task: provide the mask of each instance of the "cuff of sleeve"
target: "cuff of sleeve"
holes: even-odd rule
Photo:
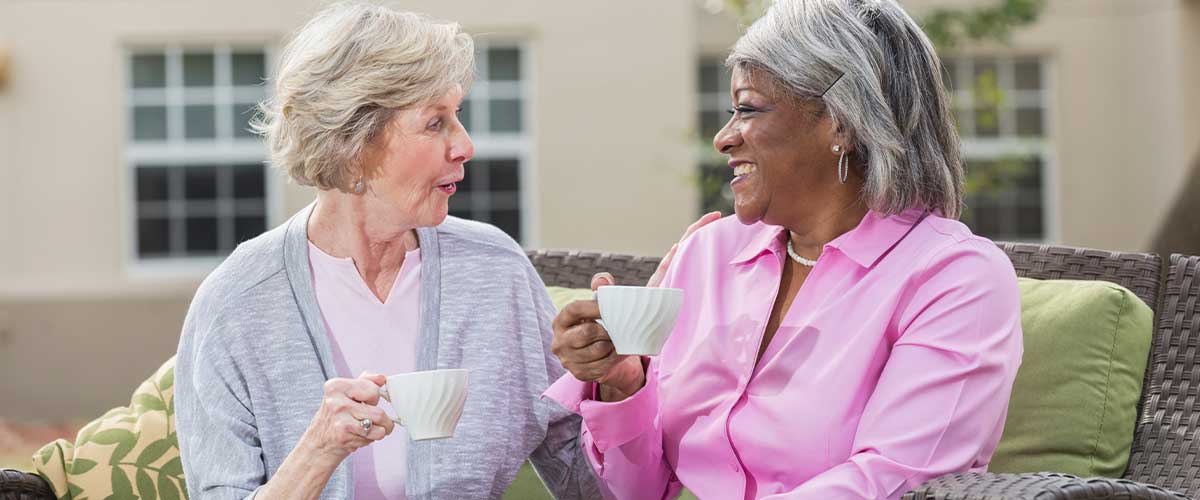
[[[583,418],[583,424],[589,432],[598,451],[604,453],[611,449],[625,444],[653,429],[658,413],[657,388],[657,378],[653,373],[649,373],[645,385],[631,397],[619,402],[604,402],[592,400],[581,401],[578,407],[578,412]]]
[[[542,394],[541,398],[553,400],[569,411],[579,414],[581,403],[586,400],[593,399],[595,383],[579,381],[569,373],[565,373]]]

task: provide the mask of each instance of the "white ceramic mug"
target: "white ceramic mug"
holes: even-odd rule
[[[598,288],[596,294],[602,319],[602,324],[608,332],[617,353],[625,355],[658,355],[674,327],[683,299],[683,289],[633,286],[605,286]]]
[[[452,437],[463,410],[467,395],[469,369],[443,369],[398,374],[387,377],[387,383],[379,389],[381,396],[391,404],[396,413],[392,420],[406,429],[411,439],[415,441]]]

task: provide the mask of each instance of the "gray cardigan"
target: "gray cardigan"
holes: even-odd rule
[[[406,488],[408,500],[501,498],[527,456],[555,496],[561,499],[600,498],[594,477],[578,442],[580,420],[552,402],[543,402],[538,395],[564,372],[549,350],[554,309],[540,279],[517,243],[495,227],[451,217],[438,227],[417,230],[422,251],[420,329],[416,358],[417,369],[471,368],[468,399],[454,438],[409,443]],[[279,227],[240,245],[200,286],[188,312],[178,350],[175,395],[178,436],[188,490],[192,499],[239,499],[251,496],[273,475],[301,437],[322,401],[322,383],[336,376],[307,257],[307,223],[312,204]],[[320,498],[353,498],[352,468],[346,460],[333,474]]]

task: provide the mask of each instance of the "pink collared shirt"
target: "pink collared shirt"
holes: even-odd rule
[[[582,443],[608,497],[626,499],[673,498],[684,485],[700,498],[841,499],[894,499],[927,480],[954,471],[985,471],[1001,435],[1012,385],[1022,356],[1019,296],[1014,269],[1003,252],[956,221],[912,210],[889,218],[870,211],[857,227],[827,244],[756,367],[756,356],[779,287],[785,250],[785,229],[759,223],[746,227],[730,216],[701,229],[682,245],[662,286],[684,289],[684,300],[678,322],[661,355],[649,362],[646,385],[631,398],[616,403],[594,402],[590,386],[566,374],[544,394],[583,416]]]

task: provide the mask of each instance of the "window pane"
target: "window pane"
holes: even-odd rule
[[[215,138],[215,107],[208,105],[191,105],[185,107],[185,137],[188,139],[210,139]]]
[[[239,243],[255,237],[265,231],[265,217],[258,217],[249,216],[247,217],[237,217],[234,219],[235,235],[235,241]]]
[[[234,85],[258,85],[262,84],[265,78],[265,55],[261,52],[236,52],[232,54],[232,76]]]
[[[132,56],[132,83],[134,88],[159,88],[164,87],[166,82],[165,71],[165,56],[161,54],[141,54]]]
[[[254,117],[257,112],[257,106],[254,104],[235,104],[232,109],[233,125],[233,134],[235,138],[256,138],[257,136],[250,128],[250,120]]]
[[[217,222],[217,217],[188,217],[186,220],[186,248],[189,253],[215,253],[218,247]]]
[[[956,72],[958,67],[954,61],[943,60],[943,83],[948,91],[952,91],[958,88],[957,76]]]
[[[169,227],[168,220],[164,218],[143,218],[138,220],[138,253],[140,257],[148,257],[165,256],[169,251]]]
[[[212,86],[214,83],[214,56],[210,53],[187,53],[183,57],[184,86]]]
[[[976,233],[994,239],[1016,239],[1035,240],[1043,237],[1042,213],[1043,209],[1043,186],[1041,162],[1037,157],[1029,158],[1005,157],[987,161],[973,161],[968,165],[967,176],[966,202],[969,209],[968,216],[963,219]]]
[[[165,106],[135,106],[133,110],[133,138],[135,141],[152,140],[165,140],[167,137],[167,111]]]
[[[466,99],[462,102],[461,109],[458,114],[458,118],[468,132],[472,132],[473,130],[471,120],[471,116],[472,100]]]
[[[1025,137],[1039,137],[1043,136],[1043,114],[1041,109],[1035,108],[1020,108],[1016,110],[1016,131],[1018,136]]]
[[[996,59],[988,58],[980,58],[975,60],[974,65],[974,73],[973,75],[976,80],[976,84],[977,86],[980,79],[992,78],[994,79],[998,73]]]
[[[718,92],[719,78],[719,69],[717,65],[710,61],[700,63],[698,79],[700,91],[704,93],[709,93]]]
[[[1018,60],[1014,65],[1014,75],[1015,85],[1017,90],[1039,90],[1042,88],[1041,77],[1041,67],[1039,62],[1035,59]]]
[[[514,48],[494,48],[488,50],[488,62],[489,80],[496,81],[513,81],[520,80],[520,58],[519,51]]]
[[[489,128],[491,132],[519,132],[521,129],[521,116],[520,101],[511,99],[498,99],[489,101],[489,109],[490,113]]]
[[[723,111],[705,111],[701,113],[701,133],[703,138],[708,139],[713,138],[725,124],[728,117],[728,113]]]
[[[137,191],[136,196],[138,201],[164,201],[168,199],[168,171],[166,167],[156,166],[141,166],[136,169],[136,177]]]
[[[515,160],[510,159],[506,160],[492,160],[489,175],[490,187],[492,192],[515,192],[519,191],[519,163]]]
[[[733,212],[733,197],[729,183],[733,178],[733,170],[724,164],[714,163],[700,166],[700,184],[701,206],[702,213],[717,211],[728,214]]]
[[[217,197],[217,167],[209,166],[201,166],[197,167],[186,167],[184,174],[184,181],[185,199],[190,200],[215,200]]]
[[[999,134],[999,112],[994,108],[976,108],[974,112],[975,124],[975,136],[982,137],[997,137]]]
[[[249,165],[238,165],[233,167],[234,183],[234,198],[265,198],[265,166],[251,164]]]
[[[1025,206],[1017,208],[1017,221],[1019,236],[1024,239],[1037,239],[1043,237],[1043,212],[1041,204]]]
[[[502,230],[514,239],[520,240],[520,214],[519,210],[499,210],[492,213],[490,222]]]

